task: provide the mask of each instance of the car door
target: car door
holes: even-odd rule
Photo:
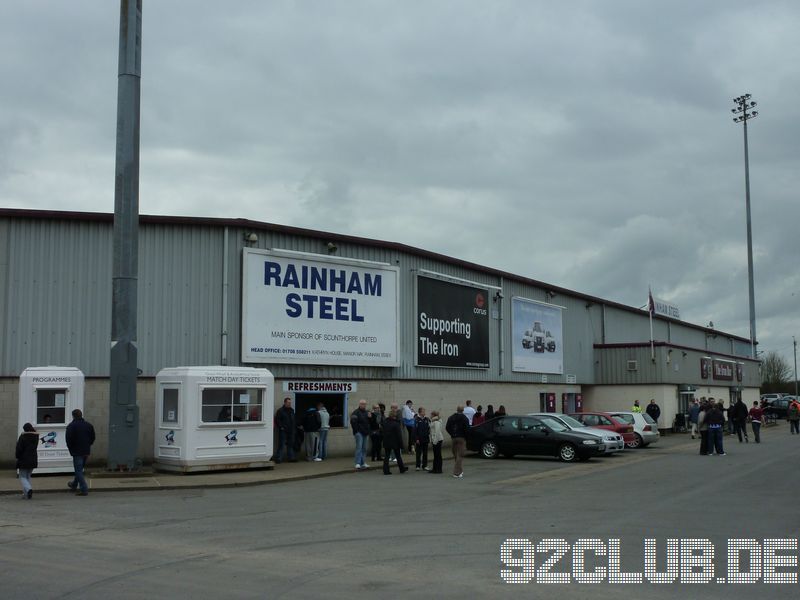
[[[515,442],[516,429],[512,427],[512,418],[504,417],[494,420],[492,425],[493,431],[491,438],[498,445],[498,450],[502,453],[513,453],[514,442]]]
[[[551,454],[550,445],[551,438],[549,430],[540,420],[533,417],[520,417],[517,421],[517,427],[519,434],[518,438],[519,448],[518,453],[532,455]]]

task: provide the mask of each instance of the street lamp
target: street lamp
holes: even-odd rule
[[[730,111],[736,115],[732,120],[736,123],[743,123],[744,139],[745,176],[746,196],[747,242],[748,254],[749,305],[750,327],[750,337],[752,358],[756,358],[756,335],[753,268],[752,235],[750,201],[749,162],[748,152],[747,121],[756,117],[759,113],[753,109],[756,105],[756,101],[751,101],[751,94],[746,94],[733,99],[737,106]]]

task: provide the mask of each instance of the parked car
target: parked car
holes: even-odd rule
[[[616,432],[622,436],[627,446],[635,442],[635,435],[633,426],[618,418],[614,417],[609,413],[603,412],[583,412],[581,413],[572,413],[569,415],[590,427],[605,429]]]
[[[764,408],[764,412],[774,415],[777,418],[786,419],[788,408],[791,402],[795,400],[795,396],[784,395],[779,398],[767,402],[766,406]]]
[[[529,413],[529,416],[542,417],[549,417],[557,419],[570,429],[575,430],[581,433],[586,433],[596,435],[606,447],[605,452],[608,455],[625,449],[625,443],[621,435],[604,429],[597,429],[589,427],[568,415],[561,413]]]
[[[784,395],[781,393],[773,393],[769,394],[762,394],[760,397],[760,401],[762,404],[771,402],[771,401],[780,399]]]
[[[656,421],[647,413],[636,413],[625,411],[619,412],[611,412],[612,416],[620,419],[633,426],[634,430],[635,440],[628,445],[629,448],[633,448],[646,447],[651,444],[656,442],[660,439],[660,435]]]
[[[557,419],[548,416],[534,417],[525,415],[519,416],[507,416],[495,418],[475,427],[470,428],[467,435],[467,450],[479,452],[484,458],[494,458],[501,454],[507,457],[518,455],[537,455],[554,456],[565,462],[583,461],[595,456],[601,456],[605,451],[605,446],[597,436],[571,430]]]

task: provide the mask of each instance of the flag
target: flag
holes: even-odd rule
[[[648,290],[648,308],[651,318],[655,313],[655,305],[651,290],[650,291],[650,287]]]

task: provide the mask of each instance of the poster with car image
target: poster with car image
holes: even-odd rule
[[[512,371],[522,372],[563,374],[563,349],[562,308],[555,306],[515,296],[512,300]]]

